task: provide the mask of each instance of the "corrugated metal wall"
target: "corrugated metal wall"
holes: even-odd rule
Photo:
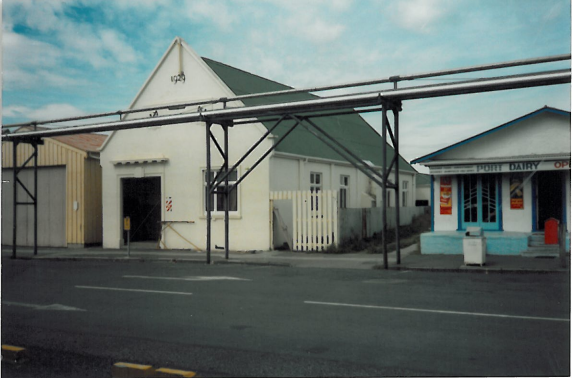
[[[66,241],[68,245],[73,244],[100,243],[102,239],[102,228],[101,221],[102,217],[101,196],[101,170],[98,159],[89,158],[87,153],[52,139],[44,139],[44,145],[39,145],[39,166],[66,166]],[[4,142],[2,146],[2,167],[9,168],[13,167],[12,160],[13,143]],[[17,163],[20,167],[33,152],[32,146],[28,144],[19,144],[17,151]],[[28,167],[33,167],[33,160],[28,163]],[[74,202],[77,202],[77,206],[74,210]]]
[[[102,243],[102,172],[99,160],[88,158],[85,162],[84,176],[85,208],[84,214],[85,218],[84,222],[85,226],[85,244]]]
[[[55,166],[45,167],[38,168],[38,196],[38,246],[66,247],[66,194],[65,190],[66,178],[66,166]],[[1,171],[4,175],[2,185],[2,245],[13,245],[13,169],[5,168]],[[34,211],[33,206],[18,206],[17,213],[17,242],[19,246],[34,246]],[[18,178],[33,194],[34,182],[34,168],[26,168],[19,173]],[[18,202],[31,202],[28,194],[18,184]]]

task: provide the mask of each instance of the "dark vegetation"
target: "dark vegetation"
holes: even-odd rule
[[[324,253],[331,254],[353,253],[365,251],[372,254],[383,253],[382,238],[381,233],[375,233],[372,237],[364,238],[353,238],[343,242],[336,246],[331,246],[324,251]],[[414,218],[411,224],[406,226],[399,227],[400,243],[400,248],[404,248],[416,243],[419,244],[420,234],[429,231],[431,223],[430,214],[427,213]],[[389,229],[386,235],[388,248],[388,252],[394,251],[396,246],[395,239],[395,229]]]

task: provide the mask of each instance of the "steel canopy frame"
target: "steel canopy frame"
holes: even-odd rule
[[[386,230],[387,224],[386,214],[387,188],[394,189],[396,194],[396,234],[397,264],[400,264],[399,229],[399,113],[403,100],[446,96],[569,83],[571,79],[570,70],[553,71],[480,79],[456,83],[412,87],[397,89],[397,82],[403,80],[412,80],[416,75],[389,77],[386,82],[394,82],[394,90],[379,91],[327,97],[310,100],[244,107],[226,108],[227,102],[246,97],[263,97],[286,93],[302,92],[308,90],[292,90],[219,99],[210,103],[222,102],[225,108],[214,110],[203,110],[199,107],[198,111],[189,113],[80,126],[14,134],[2,135],[2,140],[17,143],[34,138],[94,132],[109,131],[183,123],[204,122],[206,126],[207,189],[206,193],[207,229],[207,263],[210,263],[211,241],[211,215],[210,194],[221,193],[225,195],[225,256],[228,260],[229,241],[228,214],[229,201],[228,194],[267,156],[300,124],[371,179],[382,187],[382,238],[384,261],[384,268],[388,269]],[[382,165],[380,174],[310,120],[312,112],[320,112],[363,107],[381,107],[382,117]],[[280,117],[277,123],[229,169],[228,127],[237,124],[260,122],[259,117]],[[268,151],[261,156],[249,171],[232,186],[228,186],[228,175],[285,119],[293,119],[295,123]],[[427,77],[547,62],[570,59],[569,54],[531,60],[500,63],[493,65],[468,67],[464,69],[449,70],[417,75],[417,77]],[[211,183],[211,141],[213,141],[224,160],[222,168]],[[224,150],[217,142],[210,130],[212,124],[220,124],[224,132]],[[387,137],[388,131],[394,147],[394,154],[388,169],[386,159]],[[388,109],[394,113],[394,133],[392,132],[387,115]],[[395,166],[395,183],[390,183],[388,177]],[[156,108],[181,109],[181,104]],[[314,90],[323,90],[341,88],[341,86],[330,86]],[[14,238],[13,257],[15,257],[16,243]],[[373,82],[363,82],[359,85],[376,84]],[[224,190],[220,192],[220,187],[224,182]],[[3,127],[13,127],[19,125],[7,125]]]
[[[328,97],[303,101],[211,110],[200,110],[195,112],[155,117],[69,127],[13,134],[2,135],[3,141],[10,141],[27,137],[46,137],[118,130],[196,122],[207,122],[218,123],[222,121],[247,120],[253,120],[259,117],[270,116],[278,116],[289,113],[301,113],[372,106],[381,105],[383,101],[398,101],[476,93],[570,83],[571,76],[569,69],[541,73],[537,73],[479,80],[468,81],[461,83],[437,85],[433,86],[415,87]]]
[[[246,99],[268,97],[287,94],[306,93],[365,86],[377,84],[393,83],[396,90],[397,83],[403,81],[409,81],[417,79],[423,79],[442,76],[512,67],[538,64],[554,62],[566,60],[570,60],[572,54],[562,54],[558,55],[509,61],[504,62],[471,66],[460,68],[405,75],[396,75],[385,78],[326,86],[303,88],[235,96],[229,98],[225,97],[217,99],[211,99],[179,104],[174,104],[111,112],[75,117],[71,117],[45,121],[36,121],[32,122],[7,125],[3,125],[2,128],[17,127],[31,125],[50,124],[69,121],[89,119],[113,116],[121,116],[134,113],[158,110],[172,110],[183,109],[190,106],[197,106],[223,103],[224,108],[230,102]]]
[[[38,146],[43,144],[42,138],[29,138],[27,139],[17,140],[13,141],[13,149],[12,153],[13,165],[12,185],[13,189],[13,237],[12,254],[11,258],[16,258],[17,232],[17,212],[18,206],[33,206],[34,221],[33,228],[33,254],[37,256],[38,238],[38,220],[37,216],[38,206],[38,187],[37,183],[38,169]],[[18,174],[25,168],[32,159],[34,160],[33,169],[33,180],[34,182],[33,193],[31,193],[24,183],[18,178]],[[17,148],[20,143],[29,143],[32,147],[32,154],[18,167],[18,159]],[[18,201],[18,185],[24,190],[28,197],[28,201]]]

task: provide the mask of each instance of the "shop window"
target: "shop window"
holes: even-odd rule
[[[470,226],[478,226],[488,230],[497,230],[499,227],[498,204],[498,188],[497,177],[493,175],[467,175],[462,177],[461,184],[462,182],[462,224],[463,228]]]
[[[212,193],[208,197],[207,190],[206,172],[207,171],[203,170],[203,182],[205,193],[205,198],[210,197],[210,206],[212,212],[225,212],[225,196],[224,192],[226,187],[224,183],[220,184],[216,190],[217,193]],[[237,187],[228,194],[229,202],[229,212],[236,212],[238,209],[238,202]],[[237,171],[234,171],[229,174],[228,179],[229,188],[236,182],[238,178]],[[210,182],[213,182],[219,170],[211,170],[211,176]],[[204,206],[206,212],[206,201],[205,199]]]
[[[339,198],[340,208],[347,208],[347,203],[349,188],[349,176],[345,175],[341,175],[340,178],[340,185]]]

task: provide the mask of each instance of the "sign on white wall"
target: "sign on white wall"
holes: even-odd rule
[[[508,172],[522,172],[539,171],[562,170],[570,170],[570,161],[564,160],[558,160],[556,161],[538,161],[518,162],[496,163],[474,164],[466,165],[444,166],[430,167],[430,175],[436,175],[463,174],[503,173]]]

